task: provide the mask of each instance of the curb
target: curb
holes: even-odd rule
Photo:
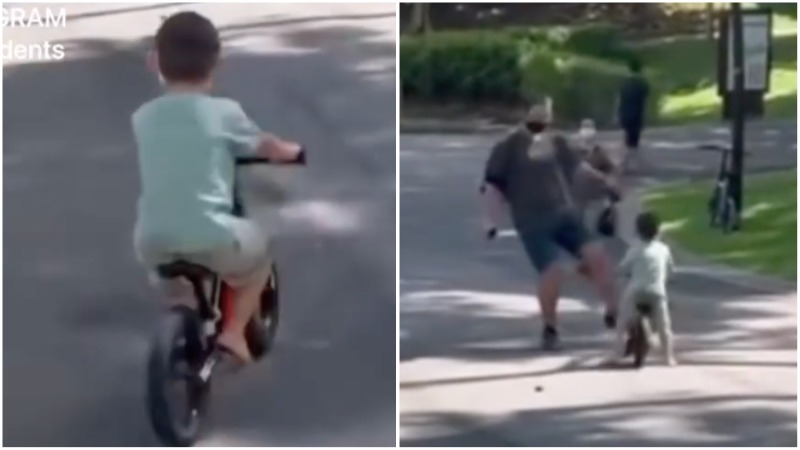
[[[403,118],[401,113],[398,129],[400,133],[417,134],[484,134],[501,132],[516,125],[512,122],[506,122],[496,119],[476,119],[472,118],[456,119]],[[653,125],[648,128],[649,132],[672,132],[679,130],[694,132],[712,127],[716,128],[728,126],[723,122],[714,122],[716,123],[675,125]],[[797,122],[796,120],[786,119],[763,119],[750,121],[751,125],[764,126],[768,124],[775,124],[781,126]],[[597,130],[601,132],[618,131],[617,127]]]
[[[492,134],[506,131],[513,125],[494,122],[489,120],[477,120],[473,119],[460,121],[455,120],[401,119],[398,127],[400,133],[413,134]]]
[[[713,262],[687,251],[667,238],[666,241],[678,261],[678,273],[689,273],[706,277],[742,288],[762,290],[770,292],[777,291],[797,291],[797,283],[759,274]],[[627,194],[619,206],[619,212],[621,220],[619,237],[628,247],[637,242],[634,227],[634,218],[644,209],[641,200],[643,188],[637,188]]]

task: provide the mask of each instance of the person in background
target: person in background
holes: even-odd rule
[[[582,119],[578,132],[573,137],[573,142],[589,167],[606,176],[605,178],[599,178],[584,170],[577,171],[573,180],[572,185],[576,206],[588,231],[599,235],[599,222],[605,211],[621,199],[621,192],[616,183],[610,183],[609,180],[615,180],[618,174],[616,165],[606,150],[597,141],[597,133],[594,121],[590,119]],[[587,267],[582,263],[577,266],[577,271],[582,275],[588,277]]]
[[[643,160],[640,149],[640,139],[645,123],[646,106],[650,89],[648,83],[642,74],[642,65],[638,59],[632,58],[628,64],[630,75],[623,82],[619,92],[617,103],[617,115],[619,123],[624,133],[626,152],[623,164],[623,170],[629,170],[632,162],[635,158],[637,170],[642,170]]]

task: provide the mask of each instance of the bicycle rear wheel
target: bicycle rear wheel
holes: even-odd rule
[[[162,320],[151,349],[148,364],[148,375],[147,404],[151,423],[158,437],[164,444],[172,446],[191,446],[196,440],[200,430],[201,419],[205,412],[209,388],[208,384],[202,382],[197,374],[203,363],[204,357],[200,323],[194,311],[184,306],[178,306],[170,310]],[[175,400],[176,394],[182,393],[185,398]]]
[[[714,189],[708,204],[709,220],[709,225],[712,227],[724,226],[724,219],[726,204],[726,199],[729,198],[727,185],[723,182],[717,182]]]
[[[279,296],[279,279],[277,267],[274,263],[270,271],[270,277],[261,294],[261,300],[259,313],[257,317],[250,321],[246,329],[246,335],[251,355],[256,359],[262,358],[268,354],[273,347],[278,328],[280,307]]]
[[[738,229],[738,211],[735,203],[733,199],[729,195],[725,200],[724,208],[722,208],[723,212],[721,219],[722,228],[724,233],[728,234]]]
[[[630,336],[631,348],[634,358],[634,365],[636,368],[640,368],[644,365],[650,346],[649,335],[645,317],[639,317],[634,322],[630,330]]]

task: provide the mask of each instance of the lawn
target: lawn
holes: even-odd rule
[[[797,266],[796,236],[797,224],[797,170],[751,176],[745,180],[745,207],[743,213],[743,230],[730,235],[724,235],[718,230],[709,228],[706,210],[707,199],[711,187],[709,182],[673,185],[655,189],[647,193],[644,198],[645,208],[655,211],[662,217],[664,232],[670,241],[689,251],[712,261],[790,280],[796,280]]]
[[[675,124],[720,121],[721,99],[717,96],[716,83],[716,42],[700,36],[691,36],[662,39],[638,45],[648,70],[648,76],[654,80],[662,94],[659,112],[659,123],[664,124]],[[766,96],[766,118],[796,119],[797,89],[797,71],[796,20],[790,16],[776,15],[773,22],[774,42],[770,92]]]

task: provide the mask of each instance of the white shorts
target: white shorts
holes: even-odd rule
[[[170,290],[169,283],[157,276],[154,269],[159,265],[181,260],[204,266],[221,276],[224,281],[234,287],[244,285],[264,275],[265,271],[269,270],[271,261],[269,255],[266,235],[255,222],[247,219],[237,218],[231,218],[229,222],[235,238],[234,242],[230,245],[222,246],[208,251],[185,253],[178,253],[167,250],[158,244],[140,238],[138,233],[134,233],[134,247],[138,258],[151,272],[151,281],[160,285]]]

